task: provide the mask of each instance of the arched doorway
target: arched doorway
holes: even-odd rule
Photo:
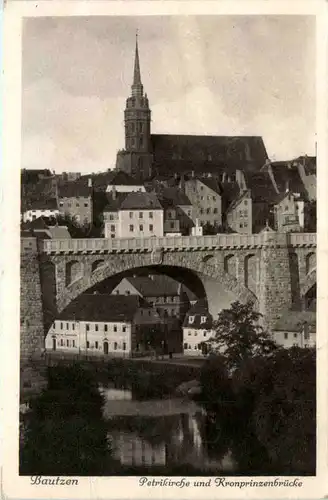
[[[106,341],[108,340],[104,341],[103,346],[103,350],[105,355],[108,355],[109,349],[108,341]]]

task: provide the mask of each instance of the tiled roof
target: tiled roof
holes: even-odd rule
[[[27,223],[27,230],[38,229],[47,229],[48,227],[48,219],[43,217],[38,217],[38,218]]]
[[[61,182],[58,186],[58,194],[59,198],[69,198],[84,197],[86,198],[91,196],[92,191],[88,186],[88,180],[90,176],[86,177],[82,177],[74,181]]]
[[[295,311],[287,310],[277,322],[274,328],[274,330],[278,331],[282,331],[299,332],[303,324],[305,321],[308,325],[311,331],[315,332],[316,328],[316,312],[310,311]]]
[[[120,209],[123,210],[131,210],[146,209],[150,210],[154,209],[158,210],[163,208],[160,203],[157,197],[154,193],[142,192],[133,192],[128,194],[121,204]]]
[[[206,186],[211,189],[215,192],[220,195],[222,194],[222,187],[219,182],[218,180],[213,177],[200,177],[199,180]]]
[[[56,210],[58,209],[57,200],[54,198],[39,198],[41,199],[31,201],[28,204],[27,210]]]
[[[122,203],[128,195],[128,193],[124,193],[116,192],[115,196],[113,198],[113,193],[108,193],[107,196],[107,202],[105,207],[103,211],[106,212],[114,212],[119,210],[121,206]]]
[[[251,198],[254,203],[259,202],[263,202],[270,203],[276,198],[277,194],[268,172],[262,171],[263,172],[249,173],[245,173],[245,178],[247,187],[251,192]]]
[[[143,184],[139,182],[135,179],[126,173],[122,171],[112,171],[114,172],[109,172],[108,175],[107,181],[109,185],[112,185],[116,186],[120,185],[125,186],[143,186]]]
[[[299,193],[302,197],[306,197],[307,195],[305,187],[302,181],[297,167],[292,167],[290,162],[272,162],[271,167],[272,173],[276,184],[280,192],[285,192],[288,187],[292,192]]]
[[[158,195],[161,203],[164,206],[190,206],[192,205],[188,197],[182,190],[177,187],[167,187],[162,189],[160,194]]]
[[[205,301],[200,300],[189,310],[185,317],[183,325],[184,328],[207,329],[211,329],[213,326],[213,318],[209,312],[207,305]],[[193,316],[194,318],[191,324],[188,317]],[[201,320],[202,317],[206,317],[206,322],[202,323]]]
[[[154,167],[155,171],[162,172],[178,173],[184,171],[195,171],[214,172],[221,169],[230,170],[234,170],[238,168],[244,170],[249,168],[255,170],[260,169],[268,158],[266,150],[262,138],[255,136],[231,137],[227,136],[207,136],[185,135],[167,135],[151,134],[151,140],[154,157]]]
[[[306,174],[309,175],[315,175],[316,173],[316,165],[317,161],[315,156],[301,156],[292,161],[294,162],[292,163],[300,163],[304,166]]]
[[[48,231],[51,235],[51,238],[56,239],[62,239],[71,238],[71,236],[66,226],[59,226],[55,225],[57,226],[50,226],[48,227]]]
[[[141,306],[142,302],[138,296],[121,296],[102,294],[83,294],[77,299],[70,303],[66,309],[59,315],[58,320],[71,320],[97,322],[131,322],[133,319],[137,310]]]
[[[165,275],[159,275],[155,274],[150,277],[144,276],[139,276],[126,278],[139,293],[145,298],[150,297],[175,296],[179,295],[179,283],[173,279]]]
[[[237,196],[231,203],[228,207],[227,212],[229,212],[235,208],[240,202],[241,201],[246,198],[250,198],[250,194],[249,191],[245,191],[237,195]]]

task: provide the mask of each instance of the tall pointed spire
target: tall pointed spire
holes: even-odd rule
[[[133,85],[137,85],[141,84],[140,65],[139,61],[138,42],[138,30],[136,33],[136,40],[135,53],[134,70],[134,74]]]
[[[134,61],[134,72],[132,88],[132,96],[143,96],[143,86],[141,82],[140,64],[139,60],[138,41],[138,30],[136,33],[135,60]]]

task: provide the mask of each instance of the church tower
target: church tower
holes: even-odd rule
[[[148,98],[144,91],[141,79],[138,44],[138,35],[136,35],[136,41],[133,80],[131,88],[131,94],[126,101],[126,107],[124,112],[125,134],[125,149],[117,153],[117,162],[116,166],[118,170],[122,170],[140,180],[143,180],[150,177],[152,160],[151,149],[151,136],[150,132],[151,114]]]

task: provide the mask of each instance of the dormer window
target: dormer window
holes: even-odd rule
[[[205,316],[201,316],[201,324],[202,324],[206,323],[207,317]]]
[[[193,324],[194,322],[195,316],[189,316],[189,324]]]

